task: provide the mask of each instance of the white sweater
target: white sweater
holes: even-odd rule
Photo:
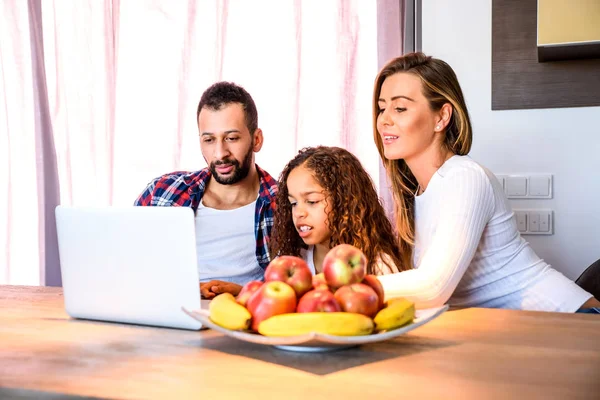
[[[413,260],[416,269],[379,277],[387,298],[406,297],[414,301],[419,308],[440,306],[447,302],[452,307],[483,307],[564,312],[574,312],[592,296],[539,258],[524,239],[519,234],[512,211],[501,185],[494,175],[467,156],[452,156],[432,177],[425,193],[415,198],[415,242]]]

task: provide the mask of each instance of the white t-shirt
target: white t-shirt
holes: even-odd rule
[[[301,249],[301,258],[306,262],[310,269],[313,275],[317,274],[317,272],[314,263],[314,245],[310,245],[309,244],[308,249]]]
[[[256,256],[256,239],[254,230],[256,201],[245,206],[230,210],[219,210],[205,206],[200,201],[195,219],[198,268],[200,282],[206,282],[212,280],[222,280],[242,285],[252,280],[264,280],[264,271],[258,263]]]
[[[493,174],[467,156],[452,156],[432,177],[425,193],[415,198],[415,242],[413,258],[415,269],[395,274],[380,277],[387,298],[403,296],[415,301],[420,308],[439,306],[447,302],[452,307],[483,307],[568,312],[574,312],[592,296],[539,258],[519,233],[513,213],[501,185]]]

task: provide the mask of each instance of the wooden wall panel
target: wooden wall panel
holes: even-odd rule
[[[492,0],[492,110],[528,109],[593,106],[600,106],[600,59],[590,59],[559,61],[540,63],[537,56],[537,0]]]

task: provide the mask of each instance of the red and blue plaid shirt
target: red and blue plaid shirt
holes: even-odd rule
[[[181,171],[163,175],[151,181],[135,202],[135,206],[173,206],[192,207],[195,213],[211,176],[210,170],[206,168],[195,172],[185,172]],[[256,204],[255,217],[256,257],[260,266],[265,269],[270,261],[268,246],[273,225],[273,216],[276,205],[277,183],[268,173],[256,165],[260,181],[259,196]]]

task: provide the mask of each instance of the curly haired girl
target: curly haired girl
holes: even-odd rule
[[[397,241],[391,223],[388,219],[377,195],[373,182],[357,158],[347,150],[337,147],[318,146],[302,149],[286,166],[280,176],[278,185],[277,206],[274,216],[273,234],[270,245],[272,256],[292,255],[304,258],[315,274],[321,272],[324,257],[331,248],[339,244],[350,244],[362,250],[368,260],[367,273],[380,275],[404,270]]]

